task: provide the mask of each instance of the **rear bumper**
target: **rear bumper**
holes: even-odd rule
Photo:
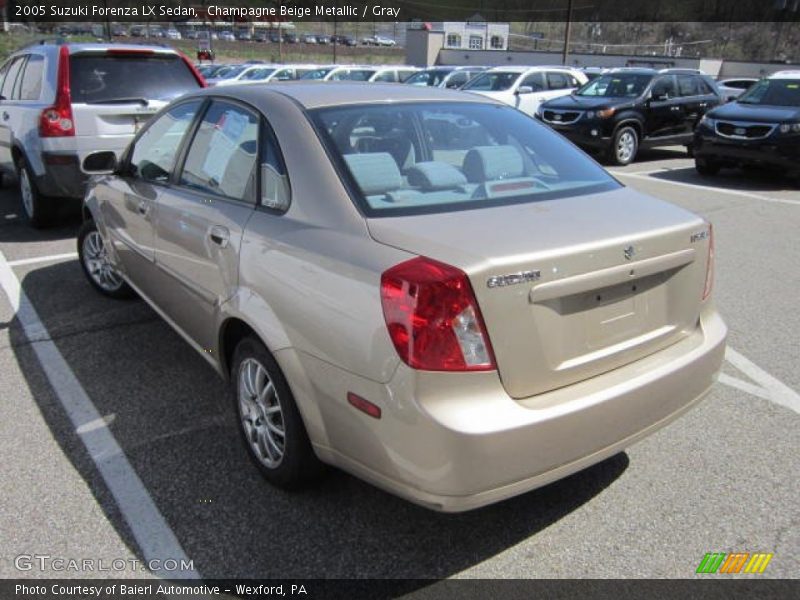
[[[37,157],[29,157],[36,176],[36,183],[40,192],[46,196],[82,199],[90,176],[82,171],[83,160],[89,155],[101,151],[114,151],[119,159],[134,135],[119,135],[117,136],[82,136],[58,138],[50,138],[42,141],[42,151]]]
[[[800,174],[800,136],[778,136],[774,134],[762,140],[736,140],[724,138],[716,135],[697,132],[694,139],[694,151],[695,157],[715,162],[724,166],[752,165],[769,167],[784,170],[791,174]]]
[[[606,459],[671,422],[698,402],[712,387],[722,363],[727,329],[713,307],[706,307],[698,329],[679,343],[629,365],[579,383],[517,402],[506,394],[496,373],[448,374],[415,371],[401,364],[391,381],[383,385],[342,376],[333,366],[305,357],[305,370],[312,380],[326,434],[324,440],[313,440],[318,456],[404,498],[437,510],[452,512],[472,509],[532,490]],[[379,420],[361,414],[343,400],[350,390],[382,407],[383,415]]]

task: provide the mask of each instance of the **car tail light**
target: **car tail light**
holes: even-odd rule
[[[71,102],[69,62],[70,58],[69,47],[65,45],[60,47],[57,76],[55,101],[53,105],[43,110],[40,115],[39,126],[40,137],[68,137],[75,136],[75,130]]]
[[[390,337],[401,359],[412,368],[436,371],[483,371],[495,369],[495,361],[484,323],[471,286],[464,271],[422,256],[399,264],[385,271],[381,278],[381,296],[384,315]]]
[[[714,271],[715,255],[714,242],[713,225],[709,224],[709,237],[707,262],[705,283],[703,295],[703,300],[706,300],[712,292],[714,280]]]

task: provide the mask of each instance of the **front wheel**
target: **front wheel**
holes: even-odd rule
[[[103,239],[98,230],[94,221],[86,221],[79,231],[77,244],[80,264],[85,275],[93,287],[102,294],[117,299],[125,299],[134,297],[136,292],[124,281],[110,261]]]
[[[720,166],[710,160],[706,159],[695,158],[695,167],[697,172],[702,176],[712,176],[717,174],[720,170]]]
[[[230,378],[231,394],[239,423],[239,430],[249,456],[266,479],[275,486],[285,489],[297,489],[317,479],[322,471],[322,464],[314,454],[306,430],[290,389],[279,367],[264,345],[256,337],[248,336],[241,340],[234,351]]]
[[[638,151],[639,139],[637,131],[632,127],[622,127],[615,133],[611,150],[610,157],[613,163],[620,166],[624,166],[630,164],[634,159]]]

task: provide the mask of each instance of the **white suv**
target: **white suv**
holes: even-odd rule
[[[588,81],[587,76],[580,70],[567,67],[552,66],[505,66],[488,69],[474,78],[461,88],[464,91],[481,94],[515,107],[530,116],[534,116],[539,105],[547,100],[568,94]]]
[[[43,226],[55,212],[60,199],[82,199],[88,175],[83,171],[83,160],[88,155],[105,149],[121,154],[140,127],[165,104],[179,95],[205,86],[205,81],[184,55],[170,48],[130,44],[76,44],[42,41],[17,50],[0,67],[0,170],[19,179],[23,213],[34,227]]]

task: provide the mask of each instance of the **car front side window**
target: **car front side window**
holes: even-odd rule
[[[168,182],[175,165],[176,156],[182,140],[194,119],[201,105],[201,100],[194,100],[177,105],[161,116],[148,127],[134,144],[130,157],[128,172],[131,176],[151,182],[164,183]]]
[[[248,202],[252,202],[258,144],[259,118],[255,113],[240,106],[226,101],[213,101],[204,116],[190,145],[180,178],[180,184],[204,193],[225,197],[230,199]]]

